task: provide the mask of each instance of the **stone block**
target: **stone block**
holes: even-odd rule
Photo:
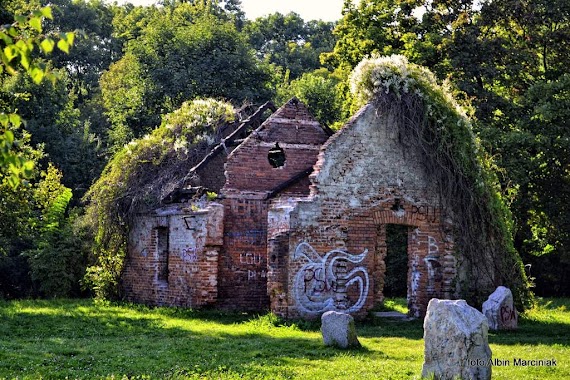
[[[434,379],[449,380],[460,378],[466,380],[491,380],[491,352],[488,342],[488,325],[487,320],[483,314],[467,304],[464,300],[440,300],[435,298],[430,300],[424,322],[424,337],[425,345],[424,362],[422,372],[422,377],[429,377],[433,375]]]
[[[512,293],[509,289],[503,286],[499,286],[489,297],[488,300],[483,303],[482,308],[483,313],[488,320],[489,328],[493,330],[512,330],[517,329],[518,323],[518,314],[515,308]]]
[[[361,345],[357,337],[354,319],[351,315],[334,311],[328,311],[323,314],[321,318],[322,325],[321,328],[324,344],[328,346],[334,346],[342,348],[353,348],[360,347]]]

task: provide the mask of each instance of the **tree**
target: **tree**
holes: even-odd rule
[[[404,45],[402,38],[404,34],[404,30],[416,21],[410,16],[415,4],[419,5],[420,1],[377,0],[373,1],[360,1],[356,6],[351,0],[345,0],[342,13],[343,17],[336,26],[333,33],[337,36],[337,41],[332,52],[323,55],[323,61],[335,67],[346,66],[353,68],[364,58],[374,53],[377,54],[388,55],[402,52]]]
[[[297,98],[307,105],[310,111],[320,123],[326,126],[332,126],[346,117],[343,113],[343,95],[341,91],[341,80],[329,72],[325,69],[320,69],[310,73],[305,73],[301,77],[279,87],[277,94],[277,103],[283,103],[293,96]]]
[[[45,77],[55,81],[56,75],[49,71],[43,60],[32,57],[32,53],[36,48],[47,54],[52,52],[57,43],[58,49],[68,52],[74,40],[74,33],[62,33],[58,35],[59,40],[54,40],[53,36],[37,37],[43,31],[42,22],[44,18],[53,19],[51,7],[44,7],[39,10],[33,11],[28,17],[16,15],[14,24],[0,27],[0,77],[9,74],[14,75],[20,67],[30,76],[35,83],[40,83]],[[14,136],[14,131],[20,127],[21,119],[18,114],[2,109],[0,113],[0,167],[7,167],[8,171],[0,180],[7,180],[14,188],[18,185],[21,178],[29,177],[33,168],[33,162],[26,159],[14,152],[20,143]]]
[[[503,189],[514,194],[511,207],[516,218],[515,243],[526,262],[532,263],[532,274],[536,279],[538,293],[552,295],[570,294],[567,283],[569,241],[567,232],[568,176],[568,137],[570,133],[566,122],[568,102],[568,63],[570,59],[568,40],[570,36],[570,5],[565,1],[541,1],[498,0],[483,3],[480,15],[457,24],[452,38],[447,45],[453,74],[452,78],[458,87],[472,100],[479,121],[478,132],[504,170],[502,174]]]
[[[286,15],[277,13],[248,22],[244,27],[244,32],[248,37],[249,42],[256,51],[258,58],[268,63],[276,65],[289,72],[289,79],[296,79],[304,73],[320,68],[319,57],[321,53],[332,50],[334,43],[334,38],[332,34],[333,23],[320,21],[310,21],[306,23],[298,14],[292,12]]]
[[[65,30],[77,30],[74,46],[68,53],[55,52],[51,55],[50,60],[53,67],[65,69],[70,79],[71,88],[77,98],[76,103],[80,103],[86,98],[90,98],[97,93],[99,79],[103,71],[107,70],[111,63],[119,59],[122,55],[122,44],[113,34],[113,8],[107,5],[100,0],[91,0],[87,2],[83,0],[55,0],[57,18],[46,24],[44,29],[47,33]]]
[[[267,99],[271,93],[264,86],[269,77],[268,73],[260,68],[247,43],[232,23],[221,20],[214,15],[207,13],[191,19],[180,19],[175,23],[170,16],[170,11],[165,9],[152,23],[146,26],[139,38],[128,42],[126,55],[110,67],[109,71],[102,76],[101,83],[103,100],[113,124],[112,143],[116,146],[121,146],[132,137],[138,137],[160,124],[160,115],[168,112],[178,107],[186,100],[202,96],[228,99],[237,103]]]
[[[20,252],[29,249],[42,249],[50,246],[45,237],[46,231],[57,229],[71,195],[71,191],[60,184],[61,176],[46,175],[46,180],[39,183],[49,183],[53,185],[43,187],[43,191],[34,191],[32,186],[38,178],[37,164],[43,156],[43,150],[30,146],[30,133],[21,127],[22,119],[15,111],[17,107],[12,93],[3,91],[0,101],[0,201],[1,206],[0,211],[0,296],[5,297],[21,297],[33,294],[33,285],[29,276],[30,268],[26,259]],[[52,19],[52,12],[49,6],[32,12],[28,17],[16,15],[14,24],[0,27],[0,83],[3,89],[11,82],[16,86],[29,82],[38,85],[47,77],[54,84],[58,76],[56,71],[52,71],[47,63],[34,55],[37,50],[46,54],[51,53],[56,45],[61,51],[68,51],[74,40],[74,33],[59,33],[55,39],[53,35],[42,35],[44,18]],[[21,76],[17,70],[23,70],[31,79]]]

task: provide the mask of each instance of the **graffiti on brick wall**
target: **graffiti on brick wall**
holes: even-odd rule
[[[248,270],[247,272],[247,276],[248,282],[255,281],[256,281],[259,279],[263,279],[267,278],[267,272],[264,270],[257,271],[255,270]]]
[[[240,264],[256,265],[260,265],[262,262],[262,255],[254,253],[240,253],[239,258]]]
[[[428,297],[433,297],[437,296],[436,291],[436,284],[442,280],[442,269],[441,265],[439,261],[439,246],[436,239],[432,236],[428,236],[428,252],[427,257],[424,258],[424,261],[427,267],[428,275],[428,282],[427,289]]]
[[[363,262],[368,252],[367,250],[360,254],[353,255],[347,252],[335,249],[328,252],[323,256],[319,255],[310,244],[304,242],[297,245],[292,260],[309,260],[298,271],[294,280],[294,298],[300,311],[309,314],[316,314],[331,310],[343,311],[349,313],[359,311],[364,304],[369,290],[369,276],[365,267],[357,266],[348,272],[348,263],[358,264]],[[358,296],[357,300],[349,299],[348,290],[351,290],[350,294],[354,294],[352,287],[356,287]]]
[[[436,207],[432,206],[422,206],[424,205],[419,206],[413,205],[411,210],[412,214],[417,214],[418,216],[418,220],[426,220],[430,222],[436,222],[437,218]]]
[[[181,258],[184,262],[193,263],[197,262],[198,260],[197,249],[194,247],[190,247],[185,249],[181,250]]]

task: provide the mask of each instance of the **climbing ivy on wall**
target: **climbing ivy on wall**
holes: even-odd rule
[[[191,168],[200,161],[207,152],[207,148],[216,141],[216,127],[234,119],[234,111],[231,104],[211,99],[198,99],[191,102],[186,102],[177,110],[165,116],[161,125],[151,133],[126,145],[112,157],[100,177],[87,192],[85,199],[88,203],[85,217],[95,236],[94,257],[92,265],[88,267],[85,282],[101,298],[113,298],[118,296],[118,285],[126,254],[128,232],[133,216],[137,213],[158,207],[162,198],[176,187],[181,185]]]
[[[513,245],[512,234],[513,223],[511,215],[503,200],[493,161],[485,152],[473,132],[470,120],[465,111],[454,99],[448,86],[438,84],[434,74],[426,68],[408,62],[404,56],[394,55],[387,57],[375,56],[362,60],[354,69],[350,78],[350,84],[353,95],[353,111],[371,101],[380,113],[388,112],[394,115],[402,144],[410,148],[419,149],[424,156],[425,169],[436,179],[441,207],[453,218],[456,255],[459,263],[469,268],[461,281],[462,296],[475,303],[480,303],[488,296],[489,281],[493,286],[506,285],[512,289],[519,307],[529,306],[532,300],[529,283],[521,260]]]

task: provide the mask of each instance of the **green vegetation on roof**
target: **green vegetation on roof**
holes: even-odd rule
[[[118,282],[126,253],[126,241],[132,217],[137,213],[158,207],[162,198],[177,187],[181,185],[192,167],[200,161],[207,152],[209,146],[216,141],[216,126],[233,121],[235,117],[233,107],[228,103],[211,99],[198,99],[183,104],[179,109],[165,116],[161,125],[149,134],[126,145],[112,157],[100,177],[92,186],[84,198],[89,202],[86,211],[86,217],[95,235],[97,263],[88,268],[87,280],[99,297],[111,297],[116,295]]]

